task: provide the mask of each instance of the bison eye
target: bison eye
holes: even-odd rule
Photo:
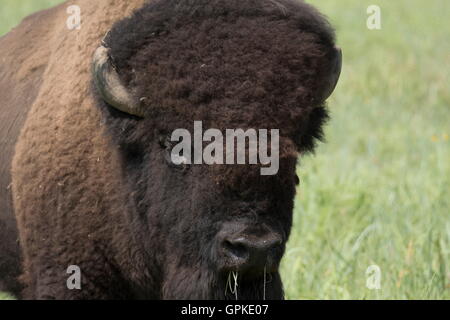
[[[180,156],[172,156],[172,150],[174,146],[174,142],[170,141],[170,137],[166,136],[161,136],[159,140],[159,143],[164,153],[164,157],[169,167],[180,170],[185,171],[189,168],[189,164],[188,161],[189,160],[184,157]]]

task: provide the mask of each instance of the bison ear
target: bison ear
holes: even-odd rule
[[[335,89],[341,74],[342,66],[342,52],[341,48],[335,47],[331,63],[331,67],[329,75],[326,82],[325,82],[322,91],[321,89],[322,94],[320,94],[320,101],[324,101],[329,98]]]
[[[123,85],[117,72],[111,62],[109,55],[109,49],[101,45],[94,54],[92,66],[93,79],[99,93],[105,102],[117,109],[128,114],[140,117],[144,117],[144,111],[139,100],[134,97],[130,90]]]

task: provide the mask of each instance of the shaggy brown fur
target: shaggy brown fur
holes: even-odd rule
[[[91,85],[90,64],[93,52],[112,25],[142,5],[143,1],[126,1],[110,0],[99,2],[80,0],[76,3],[83,9],[83,24],[80,31],[67,31],[65,24],[65,5],[51,11],[52,30],[42,31],[40,37],[51,40],[40,45],[47,48],[44,75],[17,143],[12,172],[14,203],[24,257],[24,297],[44,299],[196,298],[205,299],[224,298],[226,274],[220,267],[220,259],[217,248],[220,231],[232,221],[241,232],[256,233],[269,229],[281,236],[284,244],[269,256],[278,265],[290,232],[296,181],[295,168],[299,153],[312,150],[315,139],[321,137],[321,126],[326,118],[325,108],[317,95],[330,68],[334,42],[332,30],[318,12],[301,2],[290,0],[176,0],[151,1],[130,17],[117,23],[104,41],[111,49],[111,58],[126,85],[141,97],[147,97],[147,116],[142,120],[117,111],[102,101]],[[166,137],[176,128],[191,129],[194,120],[202,120],[205,126],[221,129],[232,128],[281,129],[281,147],[280,172],[274,176],[260,177],[258,166],[197,166],[178,168],[168,165]],[[239,287],[239,298],[262,298],[262,278],[250,279],[243,275]],[[76,264],[82,269],[82,290],[67,290],[67,266]],[[266,285],[267,298],[283,298],[280,274],[271,271],[272,281]]]
[[[107,0],[101,1],[81,0],[76,2],[82,9],[83,24],[81,30],[68,30],[66,25],[67,15],[65,9],[75,1],[69,1],[51,11],[49,18],[35,22],[33,26],[20,26],[27,32],[39,25],[54,21],[53,25],[35,38],[40,50],[48,50],[44,74],[39,92],[32,105],[20,136],[13,162],[13,188],[15,210],[24,254],[24,272],[23,281],[27,286],[24,298],[84,298],[88,292],[97,298],[132,297],[128,292],[108,283],[117,280],[116,272],[121,277],[132,279],[141,272],[139,266],[132,263],[133,250],[128,245],[133,244],[122,209],[127,195],[121,191],[118,163],[115,151],[110,148],[104,135],[101,117],[90,94],[90,66],[93,52],[113,23],[128,15],[143,4],[143,0],[124,1],[120,0]],[[68,292],[65,282],[67,278],[66,269],[70,264],[79,264],[86,272],[84,290]],[[96,274],[96,270],[102,270],[103,288],[111,288],[112,293],[89,282],[90,273]],[[30,37],[15,40],[24,43],[34,38]],[[23,50],[24,55],[34,52],[31,47]],[[13,60],[10,65],[19,66],[21,61]],[[115,251],[110,252],[103,247],[113,247]],[[119,271],[118,265],[128,267]],[[103,252],[100,257],[96,252]]]
[[[105,42],[111,49],[111,57],[120,74],[139,97],[147,97],[151,92],[149,111],[151,115],[169,110],[182,114],[191,120],[201,119],[213,128],[269,128],[281,128],[281,136],[293,136],[299,151],[312,151],[314,140],[321,137],[321,125],[326,117],[326,109],[317,107],[324,101],[315,101],[330,67],[330,62],[334,52],[334,33],[316,10],[298,1],[228,0],[225,5],[222,0],[158,1],[147,10],[140,10],[132,17],[119,22],[108,34]],[[166,10],[173,7],[177,10]]]
[[[42,46],[42,42],[49,42],[49,31],[53,26],[54,9],[37,13],[25,19],[19,27],[0,39],[0,98],[1,102],[0,109],[0,231],[0,291],[7,291],[20,295],[20,286],[16,279],[20,272],[20,259],[19,240],[15,217],[12,208],[11,189],[11,163],[15,145],[29,109],[39,91],[45,67],[48,61],[49,53],[48,47]],[[16,41],[19,39],[28,39],[28,41]],[[48,23],[39,23],[44,20]]]

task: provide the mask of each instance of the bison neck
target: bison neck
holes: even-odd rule
[[[122,184],[115,146],[110,142],[91,92],[90,65],[92,55],[113,23],[125,17],[143,4],[144,0],[125,1],[117,0],[92,1],[81,0],[76,3],[82,10],[81,29],[68,30],[66,22],[68,17],[66,3],[47,11],[23,24],[16,30],[16,35],[5,39],[18,48],[9,53],[9,65],[20,69],[18,76],[28,79],[20,84],[14,82],[7,87],[2,77],[10,78],[7,70],[0,69],[0,90],[8,90],[23,97],[22,109],[17,111],[17,98],[12,97],[2,109],[11,110],[11,117],[23,119],[13,133],[21,132],[15,145],[15,154],[12,161],[12,194],[23,255],[25,298],[129,298],[140,294],[149,295],[141,286],[150,281],[144,256],[130,224],[126,198]],[[72,264],[81,268],[83,290],[66,290],[67,270]],[[99,291],[98,282],[100,278],[104,280],[108,290]]]

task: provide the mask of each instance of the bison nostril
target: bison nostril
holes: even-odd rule
[[[225,240],[223,244],[223,248],[224,248],[226,253],[234,258],[245,259],[248,257],[248,251],[245,245],[241,243],[228,240]]]
[[[250,239],[244,236],[240,236],[235,238],[227,238],[222,243],[222,249],[225,255],[225,258],[230,262],[229,266],[242,270],[257,269],[264,269],[268,262],[273,260],[273,257],[269,259],[269,256],[274,256],[274,252],[280,247],[282,242],[280,238],[276,237],[266,237],[254,239]]]

